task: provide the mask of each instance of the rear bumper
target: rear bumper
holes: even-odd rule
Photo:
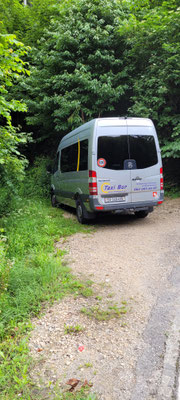
[[[99,203],[98,199],[93,196],[89,196],[89,207],[91,211],[95,212],[99,212],[118,211],[123,213],[129,212],[133,212],[145,210],[145,211],[152,212],[154,207],[158,205],[158,203],[163,201],[164,197],[163,193],[162,192],[159,199],[154,201],[147,201],[132,203],[125,203],[103,204],[103,205]]]

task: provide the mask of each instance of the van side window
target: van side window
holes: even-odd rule
[[[54,161],[53,169],[53,173],[54,173],[58,170],[59,156],[59,152],[57,152],[56,157]]]
[[[78,157],[78,143],[76,143],[72,145],[65,148],[61,150],[61,172],[70,172],[77,171]],[[79,171],[83,171],[88,169],[88,139],[80,141],[80,154],[79,167]]]
[[[61,172],[67,172],[76,171],[77,169],[77,162],[78,148],[78,144],[76,143],[72,145],[65,148],[61,150]]]
[[[84,140],[83,139],[80,143],[80,160],[79,171],[83,171],[88,169],[88,139]]]

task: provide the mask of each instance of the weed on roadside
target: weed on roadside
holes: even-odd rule
[[[60,395],[59,396],[54,398],[54,400],[97,400],[97,397],[93,394],[88,394],[84,392],[86,391],[80,391],[82,392],[77,392],[73,394],[74,393],[68,393]]]
[[[99,304],[89,308],[83,307],[80,312],[86,315],[90,318],[93,318],[99,321],[104,321],[109,320],[115,318],[119,318],[123,315],[127,313],[127,308],[123,305],[120,307],[119,308],[116,304],[112,305],[109,305],[106,309],[100,308]]]
[[[27,400],[43,400],[47,399],[56,400],[98,400],[97,395],[90,393],[90,389],[92,384],[86,380],[82,381],[75,379],[70,379],[66,383],[68,388],[61,390],[61,384],[59,381],[55,384],[49,381],[48,385],[41,382],[41,386],[29,386],[29,388],[26,392],[26,398],[22,392],[20,398],[20,399]]]
[[[83,388],[79,389],[81,390],[74,392],[76,393],[65,392],[67,393],[58,394],[52,399],[54,400],[97,400],[97,398],[95,394],[93,394],[89,393],[89,388],[85,388],[87,387]]]
[[[87,368],[93,368],[93,364],[89,362],[86,362],[86,363],[79,366],[78,369]]]
[[[77,334],[84,331],[85,328],[80,325],[74,325],[76,326],[68,325],[64,324],[64,333],[67,334]]]
[[[41,387],[36,387],[32,385],[29,383],[24,390],[19,391],[15,397],[9,396],[11,397],[0,397],[0,399],[5,400],[19,400],[17,399],[26,400],[50,400],[48,399],[55,400],[98,400],[97,396],[95,394],[91,393],[90,392],[90,387],[85,385],[77,390],[72,392],[70,390],[62,392],[58,387],[58,384],[53,387],[50,386],[54,386],[53,385]]]
[[[96,300],[101,301],[102,300],[102,296],[99,296],[99,295],[95,297]]]
[[[87,368],[92,368],[93,366],[93,364],[89,362],[88,362],[84,364],[84,367]]]
[[[84,287],[80,292],[81,295],[86,298],[92,296],[93,294],[93,290],[92,289],[88,287]]]
[[[1,274],[1,289],[0,304],[1,314],[0,335],[2,339],[8,332],[9,325],[13,320],[15,324],[29,317],[29,313],[35,315],[40,311],[41,307],[42,301],[51,301],[55,299],[60,298],[68,292],[75,293],[81,293],[85,295],[90,295],[89,288],[75,279],[71,274],[67,266],[62,265],[62,260],[63,254],[60,252],[54,252],[54,241],[63,236],[67,236],[76,232],[82,231],[82,227],[75,221],[63,219],[61,210],[51,208],[46,200],[40,199],[35,199],[31,201],[27,199],[23,199],[22,204],[19,200],[19,208],[13,211],[9,217],[4,218],[1,222],[3,225],[3,236],[0,242],[4,244],[2,250],[4,267],[3,274]],[[7,238],[6,243],[2,242],[4,235]],[[83,226],[83,230],[87,230]]]
[[[107,294],[108,299],[109,298],[112,298],[114,295],[114,293],[111,293]]]
[[[165,191],[165,197],[172,198],[170,199],[175,199],[180,197],[180,187],[176,184],[167,184],[166,182]]]
[[[0,359],[1,363],[0,372],[0,391],[2,395],[1,399],[15,400],[20,397],[19,393],[26,392],[30,384],[30,380],[28,375],[28,371],[31,363],[31,360],[29,356],[28,341],[28,333],[31,328],[31,324],[25,323],[27,324],[18,324],[15,330],[12,329],[12,335],[7,337],[0,345]],[[29,397],[21,397],[24,399]]]
[[[0,335],[2,342],[0,346],[0,390],[3,400],[14,400],[17,398],[28,400],[33,398],[28,394],[28,388],[30,384],[28,376],[28,369],[30,362],[28,352],[28,346],[26,336],[28,331],[27,322],[32,316],[36,316],[41,310],[47,302],[51,303],[69,293],[75,294],[90,295],[91,288],[76,279],[70,272],[69,268],[62,263],[64,252],[54,252],[54,242],[62,238],[80,231],[89,232],[90,230],[87,226],[82,226],[72,219],[64,219],[60,209],[51,208],[48,200],[41,198],[18,198],[18,203],[14,205],[13,211],[0,220],[0,254],[1,258],[0,277],[0,308],[1,312],[0,331]]]

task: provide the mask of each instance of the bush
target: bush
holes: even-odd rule
[[[31,197],[29,198],[36,197],[49,197],[50,189],[50,177],[46,170],[47,166],[50,164],[50,160],[47,158],[42,157],[38,157],[34,162],[33,166],[32,166],[26,171],[26,175],[24,180],[21,185],[20,194],[22,196]]]
[[[10,190],[7,189],[9,188],[2,186],[0,186],[0,216],[2,216],[6,214],[7,214],[7,213],[10,209],[10,205],[11,201],[10,196],[11,198],[10,194]]]
[[[5,183],[0,186],[0,217],[7,215],[10,212],[16,209],[20,200],[24,197],[33,198],[44,198],[42,197],[48,198],[50,191],[50,177],[48,173],[47,175],[46,168],[50,163],[50,159],[40,157],[35,160],[34,165],[28,168],[24,176],[24,179],[18,182],[17,181],[12,185],[5,184]]]
[[[0,298],[7,289],[8,285],[10,269],[12,265],[12,263],[6,257],[6,248],[5,243],[7,239],[4,235],[4,231],[1,227],[0,232],[0,258],[1,262],[0,267]]]

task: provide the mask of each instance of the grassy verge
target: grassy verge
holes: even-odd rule
[[[165,196],[173,199],[178,198],[180,197],[180,188],[178,187],[171,187],[170,185],[166,185],[165,188]]]
[[[0,350],[0,398],[9,400],[22,399],[26,400],[30,399],[34,399],[31,389],[31,383],[28,377],[28,369],[30,364],[30,360],[28,352],[28,333],[31,329],[30,318],[38,314],[46,302],[51,302],[62,297],[68,293],[87,293],[87,287],[75,279],[62,261],[63,252],[61,250],[55,251],[54,246],[54,242],[60,238],[82,231],[88,232],[89,228],[81,226],[75,220],[63,218],[63,212],[59,209],[53,209],[46,198],[27,195],[20,197],[14,201],[13,210],[7,215],[0,220],[0,257],[1,261],[0,270],[0,335],[1,339]],[[87,395],[82,393],[81,397],[73,397],[81,400],[88,399]],[[64,398],[59,395],[59,399]]]

